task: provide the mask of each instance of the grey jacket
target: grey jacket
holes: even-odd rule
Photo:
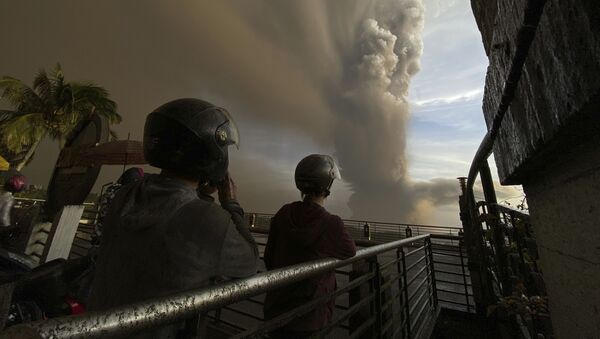
[[[256,274],[258,259],[258,250],[247,226],[243,224],[243,211],[235,201],[229,201],[222,207],[207,199],[199,199],[194,189],[179,182],[159,175],[148,175],[141,181],[121,188],[112,202],[104,223],[104,229],[88,309],[93,311],[106,309],[187,290],[203,288],[222,278],[242,278]],[[146,333],[139,333],[134,337],[147,338],[175,338],[179,323]]]
[[[11,192],[3,191],[0,194],[0,227],[4,227],[11,226],[11,211],[14,204],[14,198]]]

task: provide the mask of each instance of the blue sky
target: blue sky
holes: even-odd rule
[[[454,177],[466,174],[473,155],[486,130],[481,107],[486,68],[488,63],[474,18],[471,12],[469,1],[432,1],[426,1],[426,18],[423,35],[424,50],[421,62],[421,70],[413,79],[410,91],[410,96],[412,111],[409,134],[410,173],[413,178],[423,180],[433,177]]]
[[[482,108],[483,91],[488,62],[470,6],[470,1],[446,0],[425,0],[426,18],[423,34],[424,49],[421,61],[421,71],[413,78],[410,90],[410,98],[412,110],[409,128],[408,150],[410,167],[409,172],[414,180],[426,180],[437,177],[450,178],[467,175],[471,161],[486,131]],[[520,187],[501,187],[496,183],[500,200],[508,198],[512,204],[521,197]],[[455,206],[443,206],[435,219],[440,223],[456,218]],[[494,178],[498,181],[493,155],[489,160]]]

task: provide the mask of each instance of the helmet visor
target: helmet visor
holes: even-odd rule
[[[333,158],[329,157],[330,163],[332,167],[331,171],[331,175],[332,179],[335,179],[340,180],[341,178],[341,176],[339,168],[337,164]]]
[[[332,170],[334,179],[341,180],[341,176],[339,168],[335,162],[333,164],[333,168]]]
[[[223,109],[219,110],[227,117],[227,121],[220,125],[216,130],[215,134],[215,138],[217,142],[220,146],[228,146],[235,145],[239,149],[240,140],[239,137],[239,132],[236,124],[229,112]]]

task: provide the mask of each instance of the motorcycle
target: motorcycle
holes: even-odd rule
[[[83,257],[71,260],[59,259],[53,260],[36,267],[34,262],[26,256],[0,249],[0,288],[4,290],[5,297],[10,295],[10,303],[3,302],[8,305],[8,310],[1,310],[5,315],[5,327],[27,322],[68,315],[80,314],[85,312],[84,302],[80,301],[85,298],[87,287],[92,265],[91,257]]]

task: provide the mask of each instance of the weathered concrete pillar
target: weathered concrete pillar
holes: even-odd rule
[[[549,303],[554,328],[558,338],[600,338],[600,169],[600,144],[589,145],[586,150],[580,149],[577,156],[565,162],[558,161],[540,174],[535,180],[528,181],[524,186],[529,202],[532,225],[536,234],[541,266],[549,297]]]

